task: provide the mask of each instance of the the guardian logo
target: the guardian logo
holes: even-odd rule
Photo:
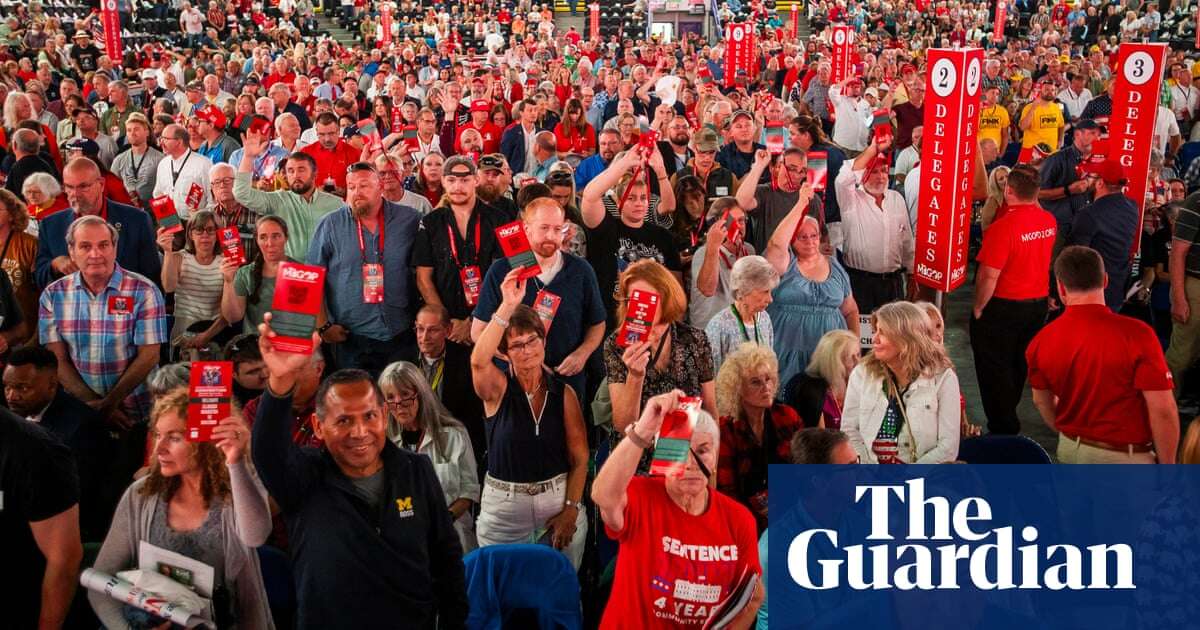
[[[913,479],[902,485],[860,485],[855,487],[855,503],[869,499],[870,532],[867,541],[885,541],[880,544],[839,546],[838,532],[830,529],[809,529],[798,534],[787,547],[787,569],[792,580],[804,589],[825,590],[847,586],[856,590],[923,590],[973,588],[982,590],[1029,589],[1068,590],[1101,589],[1133,589],[1133,550],[1128,544],[1097,544],[1082,548],[1066,544],[1037,545],[1039,531],[1030,525],[1019,529],[1020,547],[1013,543],[1018,535],[1012,525],[992,527],[992,508],[985,499],[971,496],[953,504],[944,496],[925,497],[925,479]],[[899,542],[889,527],[894,517],[907,518],[907,530]],[[831,545],[838,557],[817,557],[813,547],[825,549]],[[891,494],[906,508],[906,513],[893,515]],[[815,560],[820,569],[810,572],[810,560]],[[1110,560],[1115,566],[1115,576],[1109,574]],[[932,513],[932,522],[927,525],[927,516]]]

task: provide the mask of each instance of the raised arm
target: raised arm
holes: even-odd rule
[[[657,210],[659,214],[672,214],[676,208],[676,201],[671,183],[667,175],[661,152],[656,148],[652,148],[649,152],[649,156],[645,168],[652,169],[654,177],[658,180],[660,201]]]
[[[271,215],[277,212],[277,196],[257,189],[253,186],[252,177],[254,160],[266,150],[268,143],[267,137],[248,130],[243,136],[243,154],[235,175],[233,193],[236,200],[243,205],[264,215]]]
[[[643,159],[636,148],[629,150],[618,159],[614,160],[608,167],[593,178],[582,191],[580,208],[585,226],[589,228],[596,228],[603,220],[606,212],[603,201],[603,195],[618,184],[623,175],[642,163]]]
[[[792,237],[801,221],[805,218],[810,205],[813,194],[811,184],[806,181],[800,188],[797,202],[776,228],[768,243],[764,256],[781,276],[785,274],[791,258],[791,247]]]
[[[223,282],[220,306],[221,317],[228,322],[238,322],[244,318],[246,307],[246,298],[238,295],[235,286],[235,279],[238,266],[231,258],[223,258],[221,265],[221,270]]]
[[[599,509],[604,522],[611,531],[619,533],[624,529],[625,508],[627,503],[627,489],[645,449],[650,446],[657,435],[667,412],[674,410],[682,393],[678,389],[649,399],[640,418],[633,424],[632,435],[620,440],[598,473],[593,483],[591,494],[593,501]]]
[[[494,414],[507,388],[507,378],[493,361],[506,330],[513,312],[522,302],[526,287],[526,280],[519,279],[521,269],[514,269],[507,274],[501,284],[502,302],[484,328],[473,349],[470,358],[475,392],[483,401],[486,413],[490,415]]]
[[[727,234],[724,221],[718,219],[709,227],[706,236],[704,257],[696,277],[695,287],[703,296],[710,297],[716,294],[719,284],[719,270],[720,250]]]
[[[770,165],[771,157],[770,153],[764,149],[760,149],[755,152],[754,160],[750,169],[737,187],[735,197],[740,207],[748,213],[757,208],[757,200],[755,194],[756,189],[763,174]]]

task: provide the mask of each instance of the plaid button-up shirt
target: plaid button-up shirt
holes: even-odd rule
[[[759,444],[749,423],[730,416],[720,418],[720,438],[717,477],[717,490],[745,504],[757,518],[760,531],[766,526],[766,511],[767,489],[766,480],[767,464],[778,463],[791,463],[790,443],[794,434],[804,427],[799,416],[793,408],[785,404],[777,403],[764,413],[764,432],[771,431],[774,435],[774,453],[763,453],[764,446]],[[755,475],[756,463],[759,469]]]
[[[86,286],[79,271],[51,283],[41,295],[39,307],[39,338],[42,344],[65,342],[75,368],[84,382],[97,394],[104,396],[115,386],[124,372],[137,356],[139,346],[166,343],[168,339],[167,317],[162,294],[152,282],[143,276],[127,271],[116,265],[112,277],[101,293],[94,295]],[[150,399],[145,383],[140,383],[121,406],[123,411],[132,412],[138,418],[148,418]]]

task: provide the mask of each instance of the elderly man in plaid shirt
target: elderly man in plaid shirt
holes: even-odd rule
[[[40,298],[39,319],[39,340],[59,358],[58,379],[66,390],[95,409],[117,428],[127,431],[148,417],[150,401],[144,382],[149,372],[158,363],[160,345],[168,340],[167,324],[163,296],[153,282],[116,264],[117,230],[100,217],[87,215],[76,219],[67,230],[68,254],[78,270],[50,284]],[[132,432],[125,440],[132,449],[141,440],[137,432]]]

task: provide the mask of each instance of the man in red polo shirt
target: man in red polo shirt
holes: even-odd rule
[[[302,152],[312,156],[316,162],[317,168],[315,183],[326,191],[343,197],[346,186],[346,175],[349,166],[359,161],[361,153],[341,138],[341,132],[336,115],[331,112],[325,112],[317,116],[315,125],[318,141],[305,147]]]
[[[1017,407],[1023,393],[1027,368],[1024,355],[1026,347],[1041,328],[1046,318],[1051,256],[1057,230],[1054,216],[1041,208],[1036,201],[1039,182],[1037,170],[1027,166],[1018,166],[1010,173],[1004,193],[1008,212],[994,222],[984,234],[983,244],[977,258],[979,265],[976,281],[974,309],[969,325],[970,337],[982,402],[990,433],[1017,434],[1021,430]]]
[[[1105,306],[1104,288],[1108,281],[1100,255],[1095,250],[1080,246],[1065,247],[1053,265],[1060,299],[1066,308],[1064,313],[1035,336],[1026,352],[1034,403],[1047,425],[1059,432],[1057,455],[1060,463],[1105,464],[1128,463],[1175,463],[1180,434],[1178,413],[1172,391],[1172,379],[1153,328],[1138,320],[1115,314]]]
[[[477,129],[483,139],[483,154],[495,153],[499,152],[500,140],[503,131],[500,127],[489,120],[491,106],[491,102],[485,99],[474,99],[470,105],[470,115],[471,119],[469,123],[458,128],[454,146],[456,153],[462,153],[461,141],[463,132],[469,129]]]

